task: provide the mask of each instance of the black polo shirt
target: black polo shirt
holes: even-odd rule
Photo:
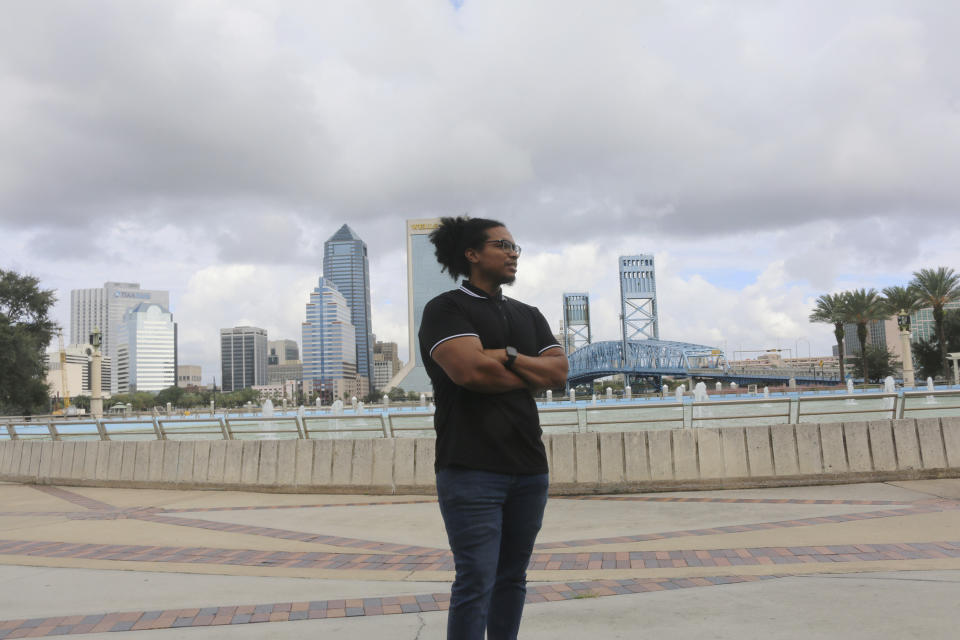
[[[446,340],[463,336],[478,336],[484,348],[495,349],[513,346],[522,354],[535,357],[548,349],[559,346],[544,317],[536,308],[498,294],[493,297],[465,281],[460,287],[435,297],[425,305],[419,332],[421,358],[433,385],[436,409],[434,421],[437,437],[435,469],[454,466],[511,474],[536,474],[549,472],[542,439],[538,412],[532,394],[526,389],[491,394],[472,391],[455,384],[431,357],[433,350]]]

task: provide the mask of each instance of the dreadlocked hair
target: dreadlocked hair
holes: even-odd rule
[[[457,217],[442,217],[440,226],[430,233],[429,238],[436,248],[435,255],[442,268],[441,271],[447,271],[453,279],[457,280],[460,276],[470,276],[470,264],[464,255],[466,250],[471,249],[481,250],[487,239],[486,230],[491,228],[505,226],[502,222],[483,218],[472,218],[467,215]]]

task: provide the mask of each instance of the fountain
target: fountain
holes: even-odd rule
[[[846,404],[851,405],[857,404],[856,400],[852,397],[854,392],[854,384],[852,378],[848,378],[846,384],[847,391],[847,395],[850,396],[845,402]]]
[[[352,396],[350,402],[352,407],[355,413],[357,410],[358,403],[358,399],[356,396]]]
[[[769,399],[770,395],[769,387],[768,386],[764,386],[763,391],[763,396],[765,399]]]
[[[419,404],[422,408],[426,406],[426,397],[424,393],[421,393],[420,396],[419,400]]]
[[[694,388],[694,401],[697,402],[708,401],[708,396],[705,383],[699,381]]]
[[[715,389],[718,393],[722,391],[722,382],[719,382],[719,381],[715,383]]]
[[[736,391],[738,388],[738,384],[735,382],[731,382],[729,386],[729,387],[732,391]]]
[[[547,390],[546,393],[546,402],[551,404],[552,400],[552,390]]]
[[[318,409],[319,408],[322,406],[321,403],[321,398],[318,396],[315,401],[315,405]]]
[[[891,375],[884,378],[883,391],[886,394],[896,394],[895,380]],[[893,410],[895,406],[895,398],[892,397],[884,399],[884,407],[889,410]]]
[[[661,391],[661,397],[665,397],[664,398],[668,395],[669,391],[669,387],[667,385],[663,385]]]
[[[613,397],[613,392],[612,388],[608,386],[605,391],[606,391],[606,398],[610,401]]]
[[[624,389],[624,395],[625,399],[629,400],[632,399],[632,390],[631,386],[627,385]]]
[[[267,398],[263,403],[261,413],[261,417],[266,418],[272,418],[274,414],[274,406],[271,399]]]
[[[576,400],[576,394],[575,389],[571,388],[569,391],[569,400],[571,404],[575,404]]]
[[[685,385],[681,384],[675,390],[675,394],[676,402],[682,402],[686,390]]]
[[[343,415],[344,405],[343,401],[338,399],[332,403],[331,408],[331,413],[334,415]]]
[[[389,396],[385,394],[382,397],[382,404],[385,410],[389,405]]]
[[[591,403],[593,404],[597,404],[597,394],[595,393],[593,393]]]
[[[934,382],[932,377],[928,377],[926,383],[926,387],[927,391],[931,393],[935,391],[935,387]],[[924,397],[927,404],[937,404],[937,399],[932,395]]]
[[[360,402],[356,403],[354,410],[356,414],[360,415],[365,413],[365,409],[364,404],[361,400]]]

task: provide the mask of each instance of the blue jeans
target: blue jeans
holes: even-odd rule
[[[440,508],[455,562],[456,576],[452,588],[447,630],[447,640],[483,640],[485,629],[489,640],[511,640],[517,638],[526,592],[526,571],[537,534],[540,529],[547,499],[548,475],[512,475],[460,468],[443,468],[437,474],[437,487]]]

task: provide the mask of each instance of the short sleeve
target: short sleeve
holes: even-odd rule
[[[560,348],[560,346],[551,330],[547,321],[538,308],[533,308],[538,355],[543,353],[549,349],[554,348]]]
[[[437,346],[450,339],[466,336],[479,336],[478,332],[462,310],[449,296],[441,295],[428,302],[424,309],[419,334],[419,340],[421,352],[426,357],[431,356],[433,351]]]

